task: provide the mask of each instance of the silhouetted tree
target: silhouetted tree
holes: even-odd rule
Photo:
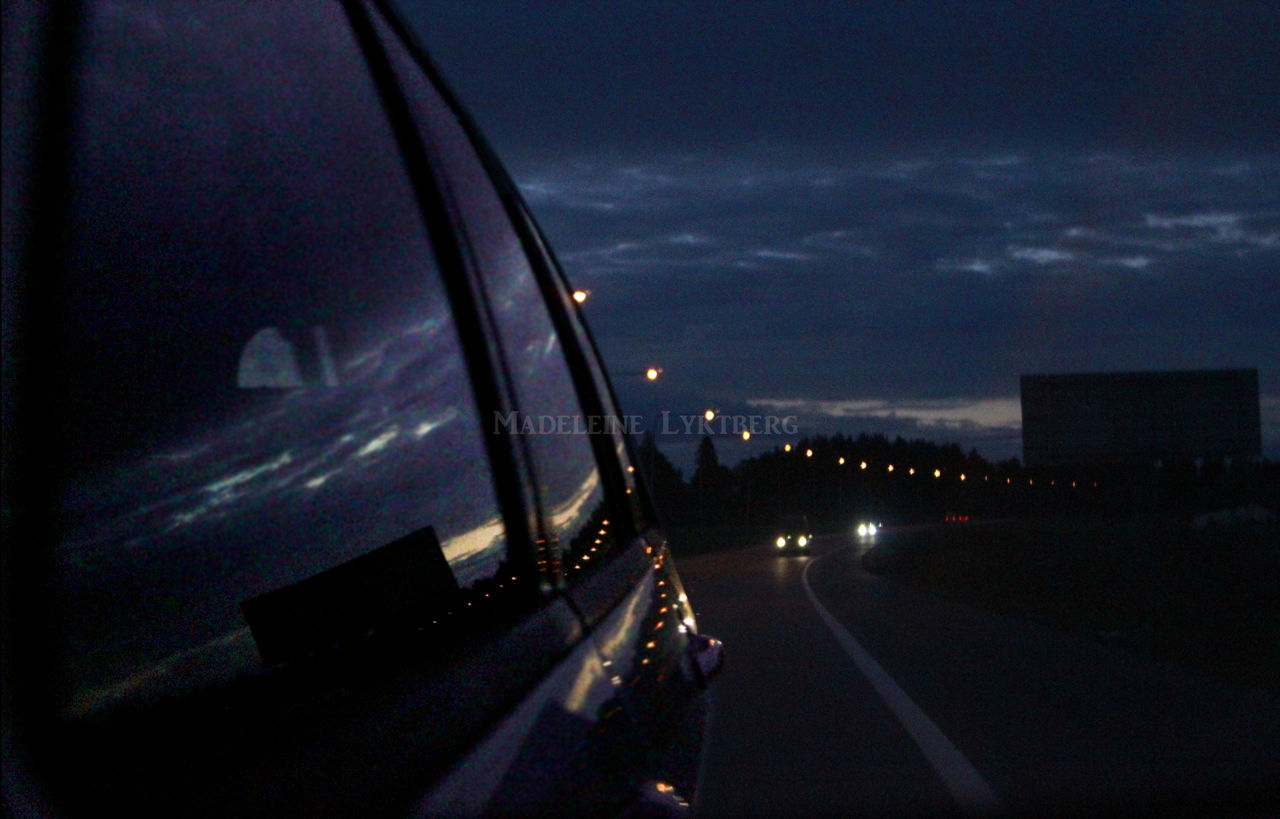
[[[699,517],[702,522],[721,522],[730,518],[731,512],[730,504],[733,491],[733,480],[732,473],[720,463],[712,440],[709,435],[704,435],[699,444],[695,459],[696,467],[691,483],[699,506]]]
[[[689,500],[690,490],[684,480],[682,472],[674,466],[658,448],[652,430],[647,430],[636,450],[639,469],[645,478],[656,510],[663,523],[670,525],[690,522],[692,514],[696,512]]]

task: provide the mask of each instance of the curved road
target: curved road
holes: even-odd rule
[[[679,558],[678,567],[695,607],[700,630],[726,642],[726,667],[714,683],[712,720],[697,808],[703,816],[939,815],[1158,811],[1164,815],[1189,813],[1280,815],[1280,698],[1270,692],[1232,685],[1200,672],[933,597],[865,572],[859,558],[870,544],[841,536],[818,537],[811,556],[778,556],[768,545]]]

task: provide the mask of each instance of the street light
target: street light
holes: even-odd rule
[[[572,295],[573,300],[579,304],[585,303],[591,291],[578,289],[574,291]]]
[[[716,414],[713,409],[707,409],[704,413],[704,417],[707,422],[714,420]]]
[[[651,382],[655,381],[664,373],[664,369],[660,366],[655,365],[636,370],[629,370],[610,373],[613,378],[643,378]]]

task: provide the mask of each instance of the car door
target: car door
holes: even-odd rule
[[[212,815],[332,814],[624,808],[645,778],[644,740],[587,628],[594,623],[565,591],[565,562],[586,539],[635,545],[620,465],[602,459],[598,437],[534,442],[492,424],[527,407],[577,413],[581,358],[571,367],[543,297],[545,285],[451,102],[403,49],[395,24],[364,3],[281,3],[246,5],[99,2],[53,20],[42,53],[50,95],[31,131],[49,140],[34,151],[24,253],[4,275],[24,293],[20,338],[6,315],[6,349],[22,352],[7,374],[6,473],[25,476],[22,487],[5,482],[6,583],[6,663],[6,766],[32,787],[6,793],[7,804],[44,803],[60,811]]]
[[[592,761],[580,769],[581,782],[536,773],[536,766],[516,766],[520,794],[555,790],[563,800],[588,788],[590,804],[616,786],[622,795],[669,798],[673,781],[690,797],[704,711],[702,667],[692,658],[693,618],[631,462],[626,431],[588,333],[560,271],[515,188],[472,125],[432,80],[429,62],[413,49],[393,18],[377,28],[423,141],[441,161],[433,167],[446,207],[461,236],[498,343],[504,387],[515,410],[492,418],[494,429],[511,435],[519,460],[526,462],[533,490],[536,565],[544,594],[561,595],[575,608],[599,649],[603,675],[615,692],[598,706],[609,729],[592,732]],[[558,722],[569,719],[564,704],[551,704],[542,718]],[[515,807],[500,795],[491,804]],[[533,302],[545,303],[547,310],[527,310]],[[472,791],[458,786],[457,799]]]

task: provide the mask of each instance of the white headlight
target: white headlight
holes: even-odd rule
[[[798,545],[802,547],[807,546],[808,540],[805,536],[800,536],[798,539]]]
[[[867,524],[867,535],[871,536],[875,535],[877,531],[876,524]]]
[[[776,546],[779,548],[784,548],[786,544],[786,540],[783,536],[776,539]]]
[[[864,523],[858,525],[857,530],[857,534],[860,536],[865,536],[868,534],[867,525]]]

